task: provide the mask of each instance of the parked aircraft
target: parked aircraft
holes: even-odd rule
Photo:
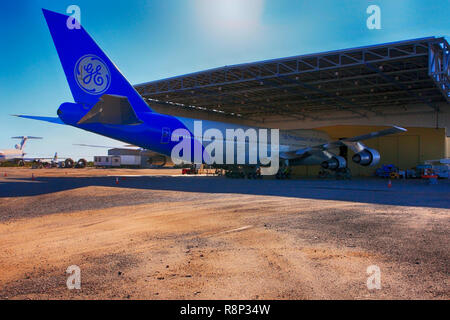
[[[24,136],[20,136],[18,137],[12,137],[12,139],[21,139],[20,143],[15,145],[15,149],[10,149],[0,150],[0,162],[13,162],[18,164],[23,167],[24,161],[28,160],[25,157],[25,146],[28,140],[31,139],[43,139],[40,137]]]
[[[43,9],[44,14],[75,102],[62,103],[57,112],[58,117],[47,117],[20,115],[20,117],[68,125],[141,147],[170,157],[174,149],[181,140],[188,140],[190,148],[183,149],[179,155],[196,162],[210,163],[211,158],[215,156],[208,146],[212,139],[201,139],[205,132],[211,129],[216,130],[215,141],[228,143],[227,134],[229,130],[237,130],[262,129],[221,122],[202,120],[200,132],[195,130],[199,120],[161,114],[153,110],[126,79],[116,66],[99,47],[84,29],[69,29],[66,22],[71,17]],[[388,129],[338,141],[331,141],[325,132],[317,130],[300,130],[295,133],[280,130],[278,147],[279,160],[284,165],[321,165],[325,169],[336,170],[348,167],[345,158],[329,150],[347,147],[354,151],[353,161],[363,166],[374,166],[380,161],[379,151],[368,147],[361,142],[363,140],[407,131],[402,128],[394,126]],[[235,159],[238,148],[243,144],[247,150],[251,147],[252,137],[244,137],[243,141],[232,140],[232,151]],[[267,165],[268,154],[262,157],[258,151],[256,165]],[[266,147],[272,156],[273,144],[269,138]],[[228,158],[231,149],[222,147],[223,155]],[[242,163],[248,165],[253,163],[247,155]],[[185,133],[174,138],[174,134],[182,128]],[[201,156],[196,153],[200,148]]]

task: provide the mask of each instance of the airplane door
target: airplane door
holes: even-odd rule
[[[170,138],[171,134],[170,129],[171,128],[165,127],[162,128],[161,139],[161,144],[166,144],[170,142]]]

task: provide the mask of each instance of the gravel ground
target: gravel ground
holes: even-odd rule
[[[440,180],[438,186],[428,185],[423,181],[393,181],[393,188],[387,188],[387,181],[372,179],[347,181],[319,180],[239,180],[216,177],[179,177],[180,170],[69,170],[35,170],[19,168],[0,168],[0,299],[313,299],[450,299],[449,274],[450,182]],[[68,290],[66,268],[75,264],[81,268],[81,290]],[[367,289],[367,266],[377,265],[381,272],[381,290]]]

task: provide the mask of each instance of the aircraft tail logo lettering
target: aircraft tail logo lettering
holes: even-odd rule
[[[106,64],[98,57],[95,55],[89,54],[81,57],[76,63],[74,73],[76,81],[79,87],[84,91],[90,94],[95,95],[99,95],[107,91],[111,83],[111,75],[109,70]]]

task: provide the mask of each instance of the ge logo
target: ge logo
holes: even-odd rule
[[[109,70],[106,64],[98,57],[94,55],[90,54],[82,57],[76,62],[74,73],[76,81],[80,88],[84,91],[90,94],[97,95],[104,93],[109,87],[111,83],[111,75]]]

